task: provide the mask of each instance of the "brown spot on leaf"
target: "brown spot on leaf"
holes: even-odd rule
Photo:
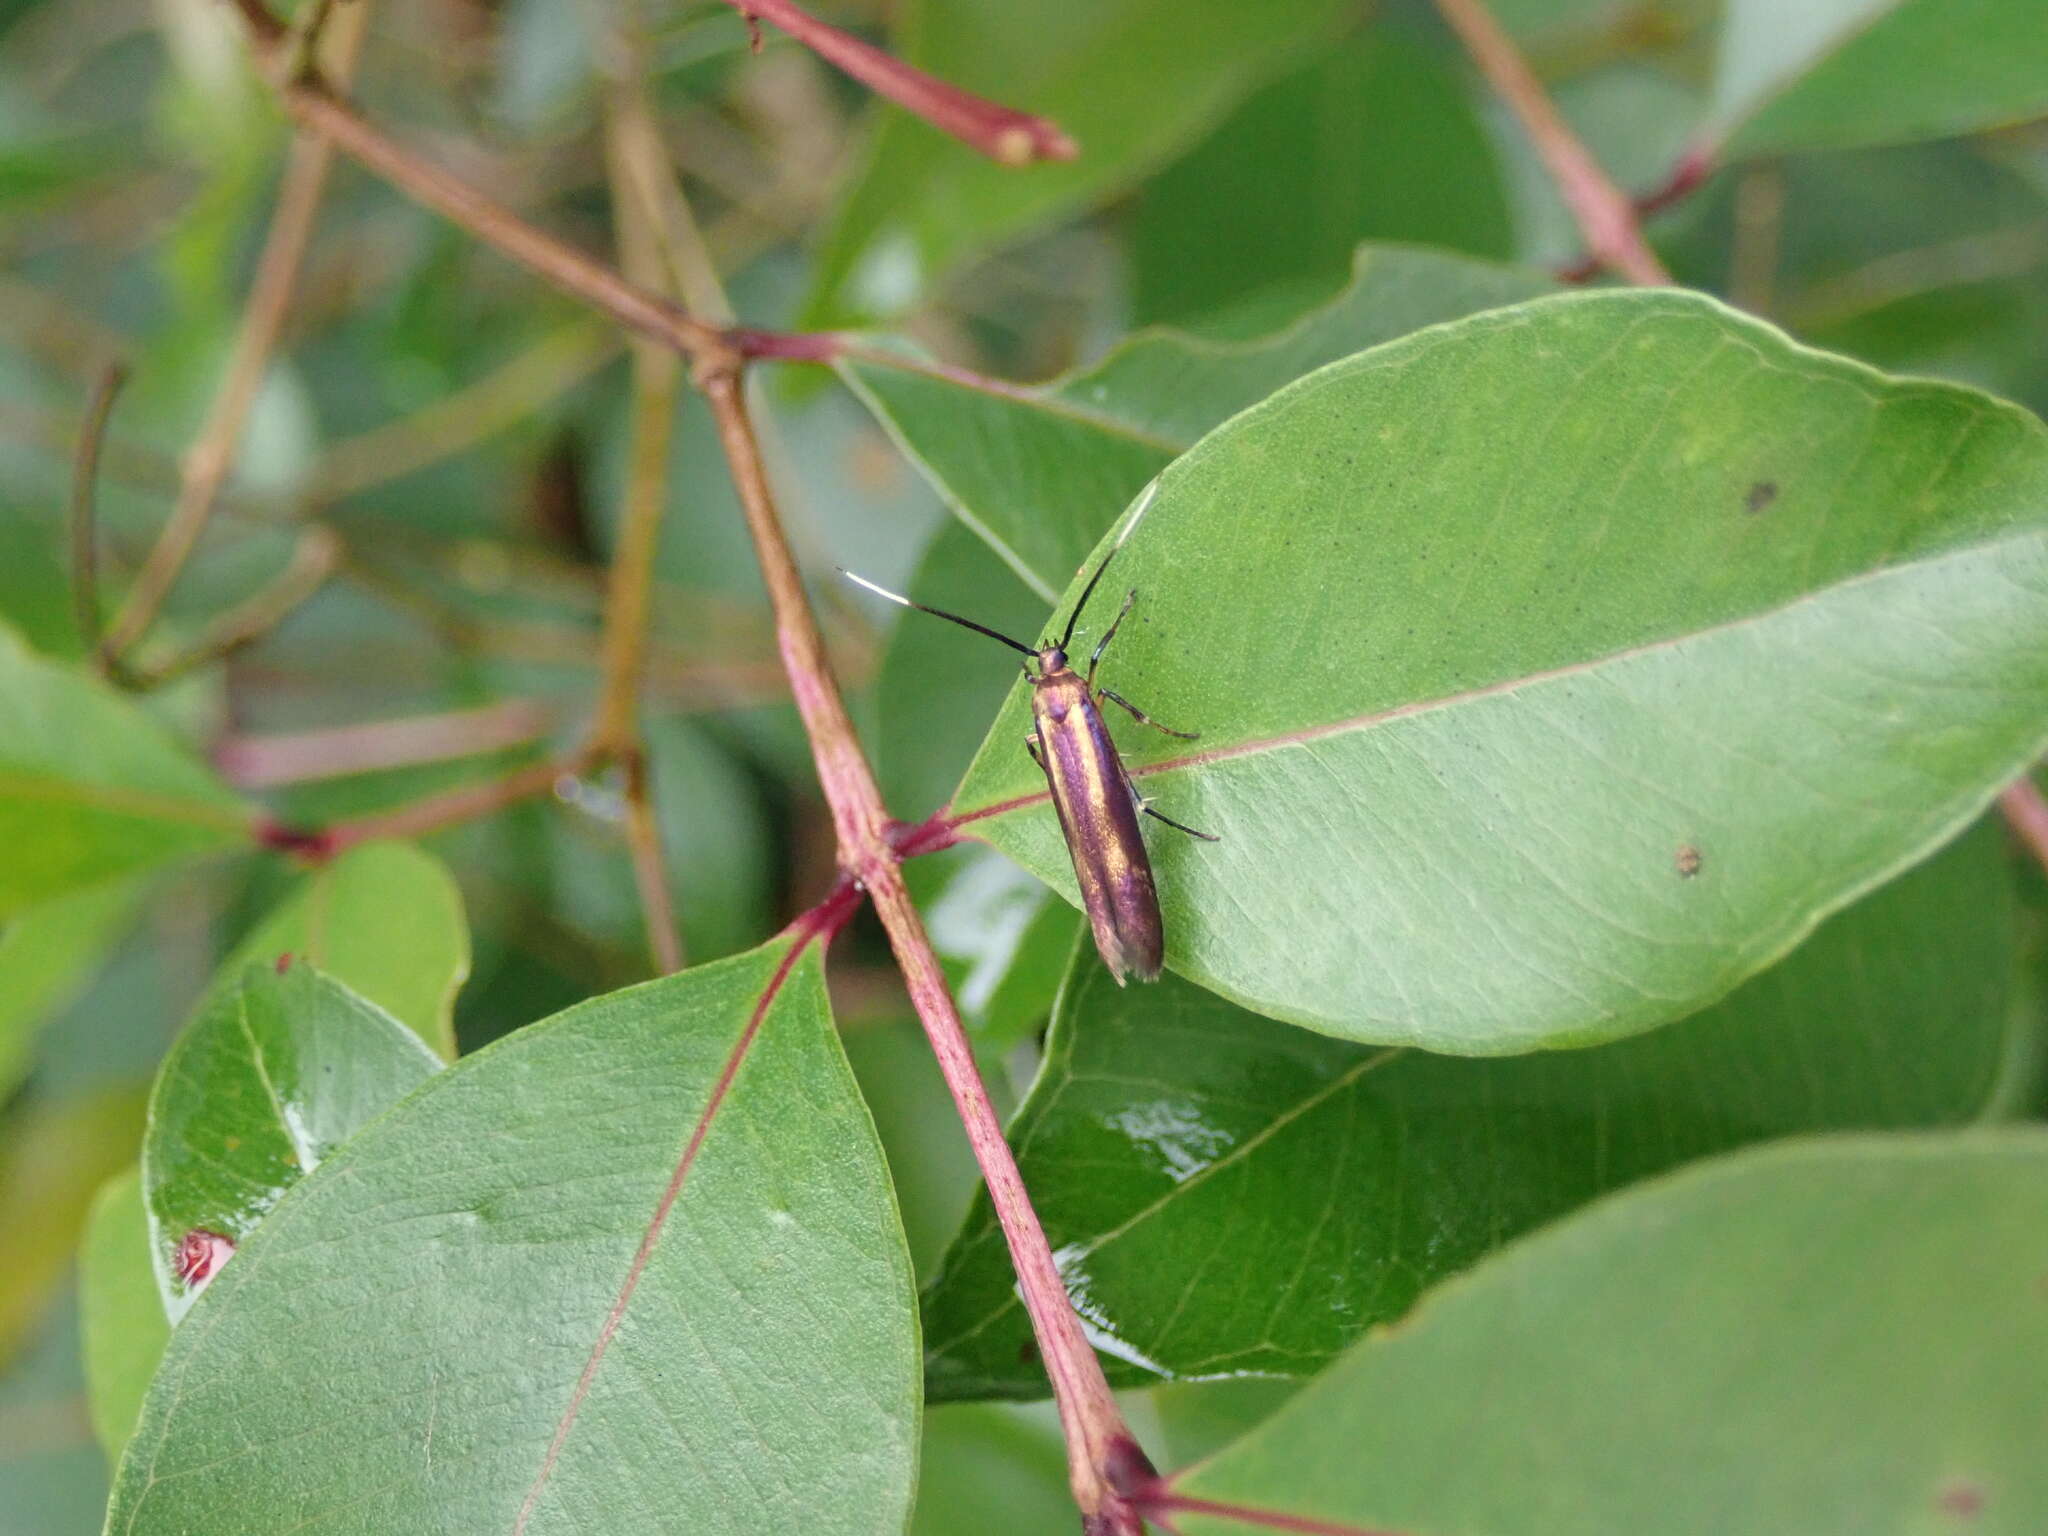
[[[1964,1520],[1973,1520],[1984,1511],[1985,1498],[1982,1489],[1971,1483],[1957,1481],[1945,1486],[1937,1496],[1936,1506],[1942,1513]]]
[[[1751,514],[1761,513],[1775,501],[1779,493],[1779,488],[1775,481],[1764,480],[1753,483],[1745,498],[1745,506]]]
[[[1019,1363],[1023,1365],[1032,1365],[1037,1363],[1040,1358],[1039,1350],[1034,1340],[1027,1339],[1019,1347],[1017,1355]]]
[[[277,955],[274,965],[276,974],[283,975],[289,971],[293,957],[288,951]]]
[[[1674,857],[1674,865],[1679,875],[1683,878],[1689,879],[1697,875],[1702,865],[1702,854],[1696,846],[1689,843],[1679,846]]]

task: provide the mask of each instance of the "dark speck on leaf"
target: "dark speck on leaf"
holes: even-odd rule
[[[1777,497],[1779,488],[1774,481],[1765,480],[1754,483],[1749,490],[1745,499],[1746,508],[1752,514],[1761,513],[1773,503]]]
[[[1702,865],[1702,855],[1697,847],[1689,843],[1680,845],[1675,854],[1674,865],[1679,875],[1683,878],[1689,879],[1697,875]]]
[[[287,973],[292,963],[292,955],[288,952],[278,955],[275,961],[275,970],[277,974],[282,975]]]
[[[1954,1482],[1942,1489],[1936,1500],[1937,1506],[1942,1513],[1962,1519],[1975,1519],[1983,1510],[1985,1501],[1983,1491],[1972,1483]]]
[[[1018,1359],[1020,1364],[1027,1365],[1035,1364],[1040,1358],[1038,1349],[1034,1340],[1026,1340],[1018,1348]]]

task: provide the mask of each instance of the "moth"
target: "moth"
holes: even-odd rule
[[[1219,841],[1154,809],[1139,792],[1104,724],[1098,701],[1112,701],[1141,723],[1184,741],[1198,739],[1198,733],[1175,730],[1154,720],[1114,690],[1095,682],[1096,670],[1138,594],[1132,589],[1091,653],[1085,674],[1076,671],[1067,657],[1076,625],[1103,574],[1150,507],[1157,481],[1148,487],[1084,587],[1060,637],[1032,647],[960,615],[911,601],[849,572],[841,573],[881,597],[983,634],[1024,655],[1024,676],[1031,686],[1032,728],[1025,745],[1045,776],[1099,953],[1120,986],[1131,975],[1145,982],[1157,979],[1163,963],[1163,925],[1150,861],[1138,818],[1141,813],[1203,841]]]

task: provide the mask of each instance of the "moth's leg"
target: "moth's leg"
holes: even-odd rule
[[[1221,841],[1220,835],[1205,833],[1179,822],[1151,808],[1151,803],[1140,791],[1126,765],[1120,764],[1136,810],[1200,840],[1215,842]]]
[[[1096,644],[1091,655],[1086,681],[1092,687],[1096,668],[1124,618],[1131,610],[1136,595],[1135,588],[1127,592],[1126,598],[1118,614]]]
[[[1041,771],[1045,771],[1045,763],[1038,735],[1035,731],[1026,734],[1025,743],[1034,762],[1040,767]]]
[[[1098,696],[1108,699],[1123,708],[1137,721],[1178,739],[1189,740],[1199,739],[1200,733],[1175,730],[1154,720],[1113,690],[1104,687],[1096,689]]]

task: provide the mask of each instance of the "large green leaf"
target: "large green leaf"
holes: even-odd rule
[[[356,847],[310,873],[298,889],[237,947],[234,957],[220,969],[218,985],[234,986],[248,966],[289,956],[305,960],[412,1029],[445,1059],[455,1054],[452,1018],[455,998],[470,969],[469,936],[456,883],[440,860],[408,843],[377,842]]]
[[[998,165],[895,107],[882,109],[877,131],[820,253],[810,324],[828,324],[902,308],[957,259],[1078,209],[1133,180],[1174,151],[1307,44],[1332,31],[1351,9],[1340,0],[1047,0],[1025,8],[986,0],[913,0],[895,9],[894,52],[950,83],[1055,120],[1081,147],[1077,159],[1019,169]]]
[[[1733,1531],[1865,1536],[1875,1532],[2030,1532],[2048,1528],[2048,1465],[2039,1452],[2048,1409],[2048,1305],[2048,1134],[2017,1130],[1941,1137],[1847,1138],[1790,1144],[1719,1160],[1616,1198],[1522,1243],[1433,1295],[1400,1326],[1366,1341],[1252,1435],[1172,1483],[1178,1498],[1237,1507],[1241,1518],[1175,1509],[1176,1528],[1193,1536],[1257,1529],[1430,1532],[1432,1536],[1554,1536],[1595,1531],[1660,1536],[1724,1536]]]
[[[132,1165],[102,1186],[92,1206],[79,1252],[81,1341],[94,1432],[110,1466],[116,1463],[136,1422],[146,1390],[169,1336],[169,1325],[154,1276],[139,1166]]]
[[[1551,298],[1436,328],[1325,369],[1234,419],[1174,464],[1110,580],[1142,595],[1105,667],[1104,681],[1199,744],[1124,728],[1140,783],[1170,813],[1223,839],[1153,838],[1171,967],[1254,1010],[1360,1040],[1483,1055],[1615,1038],[1691,1013],[1783,954],[1827,914],[1933,850],[2048,744],[2048,432],[2021,410],[1963,388],[1887,379],[1691,294],[1632,291]],[[955,815],[1059,889],[1073,892],[1071,869],[1039,772],[1022,749],[1029,699],[1020,681],[954,799]],[[1081,654],[1116,610],[1104,600],[1078,631]]]
[[[230,792],[133,705],[85,674],[35,656],[0,628],[0,848],[0,920],[62,894],[183,856],[249,842],[250,816]]]
[[[1731,154],[1754,155],[1805,149],[1844,148],[1944,137],[2048,114],[2048,32],[2038,0],[1814,0],[1790,7],[1780,0],[1731,0],[1724,20],[1713,111]]]
[[[816,952],[785,939],[737,957],[594,1000],[466,1057],[352,1140],[283,1198],[174,1333],[120,1472],[108,1529],[121,1533],[261,1533],[511,1531],[526,1510],[525,1532],[900,1532],[907,1514],[918,1433],[917,1330],[909,1267],[876,1136],[836,1043]]]
[[[1320,54],[1310,65],[1256,92],[1194,151],[1149,181],[1132,219],[1133,306],[1139,322],[1177,321],[1238,305],[1246,295],[1278,286],[1306,287],[1327,294],[1342,285],[1360,240],[1415,241],[1491,258],[1512,254],[1513,234],[1494,152],[1474,113],[1471,96],[1445,56],[1398,27],[1378,26]]]
[[[180,1275],[180,1251],[195,1232],[239,1244],[285,1192],[356,1131],[435,1072],[441,1062],[410,1029],[309,964],[295,960],[281,970],[269,964],[246,968],[237,984],[214,989],[166,1057],[152,1095],[142,1163],[153,1259],[164,1304],[173,1322],[181,1319],[218,1264],[190,1280]]]
[[[1481,1061],[1359,1046],[1269,1025],[1179,979],[1120,991],[1089,950],[1063,990],[1043,1070],[1009,1131],[1036,1207],[1116,1380],[1312,1374],[1371,1327],[1401,1314],[1421,1290],[1523,1231],[1607,1190],[1744,1142],[1805,1131],[1967,1123],[2001,1098],[2016,1028],[2014,902],[2000,827],[1989,824],[1831,920],[1787,959],[1708,1010],[1653,1034],[1597,1048]],[[1036,1395],[1045,1390],[1010,1271],[984,1195],[925,1296],[928,1378],[935,1396]]]
[[[1144,332],[1127,340],[1095,365],[1038,389],[981,389],[919,366],[892,367],[855,359],[839,365],[843,374],[964,523],[975,529],[1031,590],[1050,603],[1126,501],[1161,468],[1221,421],[1317,367],[1422,327],[1544,292],[1552,285],[1533,273],[1439,253],[1367,245],[1355,253],[1353,281],[1333,300],[1271,337],[1243,343],[1206,341],[1170,331]]]

